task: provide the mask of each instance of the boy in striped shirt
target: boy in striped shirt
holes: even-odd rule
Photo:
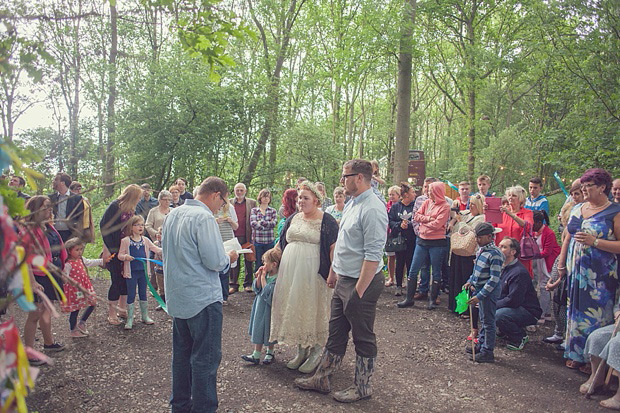
[[[478,337],[479,344],[475,348],[476,355],[475,361],[481,363],[494,363],[494,350],[496,338],[496,331],[495,316],[497,301],[501,293],[500,278],[504,257],[501,251],[494,243],[494,234],[500,231],[487,222],[477,224],[475,228],[476,240],[480,248],[477,254],[473,272],[464,287],[472,290],[476,294],[467,302],[471,305],[479,304],[481,326]],[[468,346],[468,354],[472,351]]]

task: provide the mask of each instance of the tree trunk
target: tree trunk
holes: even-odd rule
[[[118,51],[117,10],[113,2],[110,2],[110,17],[111,43],[109,61],[109,92],[107,106],[108,117],[107,122],[107,128],[108,134],[106,148],[107,146],[106,160],[103,178],[105,184],[106,184],[104,193],[106,198],[111,197],[114,193],[115,165],[114,149],[116,128],[115,130],[115,103],[117,95],[116,82],[116,63]]]
[[[411,93],[413,29],[415,18],[416,0],[405,0],[404,5],[400,39],[400,46],[398,66],[397,97],[397,110],[395,140],[394,173],[393,181],[396,182],[406,181],[408,177],[409,142],[411,118]]]

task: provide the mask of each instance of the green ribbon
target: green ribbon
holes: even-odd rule
[[[456,304],[455,312],[462,314],[466,311],[468,310],[468,306],[467,302],[469,299],[469,293],[467,289],[463,289],[455,298]]]
[[[149,289],[153,295],[153,296],[162,309],[167,313],[167,308],[166,304],[151,283],[149,279],[148,274],[147,262],[150,261],[158,265],[162,265],[163,267],[163,262],[158,260],[147,259],[139,257],[134,258],[141,261],[144,263],[146,281]]]

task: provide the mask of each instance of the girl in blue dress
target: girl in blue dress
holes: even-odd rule
[[[282,253],[278,247],[267,250],[263,255],[262,259],[264,265],[257,271],[252,290],[256,293],[251,312],[249,326],[249,334],[254,345],[254,351],[249,355],[243,355],[241,359],[254,364],[259,364],[263,346],[267,346],[266,354],[262,364],[268,365],[274,362],[274,349],[276,342],[270,342],[271,307],[274,288],[281,259]]]

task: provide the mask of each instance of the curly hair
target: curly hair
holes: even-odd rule
[[[296,203],[297,204],[298,193],[296,189],[287,189],[283,194],[282,198],[283,212],[284,217],[287,218],[297,211]]]

